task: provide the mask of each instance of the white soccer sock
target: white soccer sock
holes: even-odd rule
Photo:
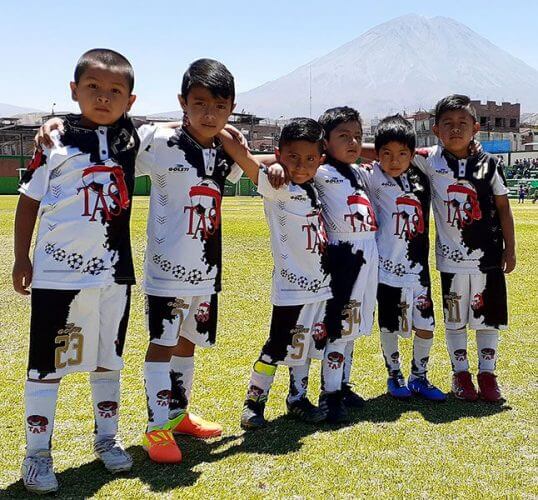
[[[28,379],[25,384],[25,419],[26,441],[26,456],[34,455],[38,450],[50,450],[58,395],[59,383],[52,383],[36,382]]]
[[[194,356],[186,357],[172,356],[170,363],[171,397],[170,396],[169,416],[170,420],[185,412],[189,402],[192,388],[194,371]]]
[[[433,338],[425,339],[415,335],[413,341],[413,354],[412,367],[410,379],[412,380],[416,377],[425,376],[429,359],[431,348],[433,344]]]
[[[452,365],[453,372],[456,373],[469,370],[469,365],[467,351],[467,330],[465,328],[458,330],[453,330],[447,329],[445,337],[448,350]]]
[[[329,342],[326,346],[322,363],[322,370],[321,377],[322,381],[321,386],[321,391],[324,392],[329,393],[341,390],[343,374],[344,357],[344,353],[347,343],[333,343]]]
[[[272,365],[259,360],[255,363],[251,372],[251,376],[248,387],[246,400],[250,400],[264,402],[267,400],[269,392],[273,382],[277,367],[276,365]]]
[[[119,410],[120,398],[120,370],[115,371],[93,372],[90,373],[90,381],[95,422],[94,433],[96,441],[104,438],[115,437],[118,431]]]
[[[147,401],[148,417],[148,430],[163,427],[168,421],[168,413],[170,393],[170,387],[169,362],[148,362],[147,360],[144,364],[144,373],[145,389]]]
[[[381,340],[381,346],[387,369],[389,372],[389,374],[394,371],[400,371],[401,369],[400,356],[398,346],[398,337],[397,333],[393,332],[381,332],[380,336]]]
[[[286,400],[291,403],[299,400],[306,395],[308,386],[308,379],[311,360],[307,359],[305,364],[300,366],[295,366],[289,367],[290,383],[289,388],[289,392]]]
[[[342,383],[347,385],[350,381],[350,378],[353,360],[354,346],[354,341],[350,341],[346,343],[344,355],[345,357],[343,373],[343,378]]]
[[[490,329],[492,330],[480,330],[476,331],[476,335],[478,356],[478,366],[479,372],[489,372],[493,373],[495,371],[498,354],[499,334],[498,330]]]

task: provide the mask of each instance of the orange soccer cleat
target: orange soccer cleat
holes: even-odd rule
[[[147,452],[151,460],[158,463],[179,463],[182,459],[182,454],[180,449],[177,444],[171,431],[166,429],[157,429],[146,432],[143,439],[143,447]]]
[[[209,422],[191,413],[185,412],[174,418],[169,421],[169,427],[174,434],[180,434],[189,435],[197,438],[206,439],[221,436],[222,432],[222,427],[218,424],[213,422]]]

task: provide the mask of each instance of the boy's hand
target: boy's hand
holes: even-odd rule
[[[60,134],[64,134],[64,128],[63,121],[59,118],[53,118],[48,120],[40,127],[34,138],[34,141],[36,148],[46,147],[51,148],[54,144],[51,137],[51,132],[54,130],[59,130]]]
[[[238,142],[243,146],[248,149],[248,143],[246,139],[242,133],[236,128],[230,124],[226,124],[224,128],[232,137],[232,138]]]
[[[283,185],[288,183],[287,173],[283,167],[279,163],[275,163],[267,167],[267,173],[268,179],[270,183],[273,188],[278,189]]]
[[[503,270],[505,274],[508,274],[514,270],[516,266],[516,257],[515,252],[511,251],[504,250],[503,252],[501,265]]]
[[[27,256],[26,258],[18,259],[15,261],[12,273],[12,277],[13,285],[15,291],[23,295],[30,295],[30,291],[28,289],[32,281],[33,268],[30,260]]]

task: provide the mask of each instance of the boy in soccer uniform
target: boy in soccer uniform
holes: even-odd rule
[[[221,205],[225,179],[236,183],[243,172],[225,152],[217,136],[225,126],[234,106],[234,78],[222,63],[203,58],[192,63],[184,75],[179,99],[186,118],[185,124],[175,130],[158,129],[152,143],[139,157],[136,173],[149,175],[152,183],[147,231],[148,240],[145,259],[143,288],[146,295],[146,317],[150,340],[144,366],[144,376],[149,419],[143,445],[152,461],[173,463],[181,461],[181,452],[172,434],[188,434],[202,439],[222,435],[221,425],[206,421],[187,411],[193,380],[195,346],[212,347],[216,339],[218,295],[221,289],[222,254],[221,243]]]
[[[374,314],[378,258],[375,236],[377,229],[376,217],[355,163],[361,155],[362,125],[358,111],[348,107],[338,107],[327,110],[318,120],[324,129],[327,145],[327,155],[325,163],[318,169],[314,179],[323,208],[323,217],[327,230],[329,243],[327,251],[333,297],[327,302],[327,325],[328,340],[322,368],[322,393],[320,397],[320,408],[325,411],[329,422],[341,422],[347,419],[346,407],[361,407],[364,403],[363,398],[353,392],[349,383],[353,356],[354,339],[371,333]],[[340,359],[344,359],[343,365],[334,362]]]
[[[498,166],[496,158],[482,151],[472,151],[473,137],[479,129],[475,111],[466,95],[450,95],[436,104],[434,132],[441,141],[441,145],[420,152],[416,159],[429,177],[433,193],[433,206],[437,231],[436,246],[437,267],[441,274],[441,280],[446,331],[446,341],[453,368],[452,388],[456,398],[473,401],[480,396],[487,401],[500,401],[501,394],[494,374],[498,352],[499,330],[507,328],[508,319],[506,286],[504,274],[512,271],[516,264],[514,226],[508,198],[508,192],[502,171]],[[467,325],[476,331],[478,358],[478,393],[472,381],[467,356]]]
[[[415,133],[412,125],[400,115],[384,118],[378,125],[375,137],[375,149],[380,161],[360,169],[360,174],[366,185],[375,210],[379,226],[376,236],[379,255],[378,316],[382,350],[388,372],[387,390],[393,397],[404,399],[416,394],[434,401],[443,401],[447,396],[427,380],[426,373],[433,341],[434,317],[428,259],[429,253],[429,233],[430,187],[428,177],[412,163],[415,150]],[[415,329],[411,374],[406,385],[402,372],[398,344],[398,336],[410,338]]]
[[[306,396],[308,377],[309,358],[322,358],[326,340],[325,316],[326,312],[326,300],[332,297],[325,255],[326,235],[320,215],[321,205],[313,181],[317,169],[324,158],[323,151],[324,146],[323,129],[315,120],[304,118],[295,118],[282,129],[276,154],[277,161],[285,168],[291,182],[277,189],[270,184],[265,167],[261,168],[253,181],[258,185],[258,191],[263,197],[265,214],[269,225],[274,265],[271,297],[273,309],[269,336],[252,370],[241,419],[241,426],[245,429],[255,429],[266,425],[264,414],[265,407],[278,365],[290,366],[290,387],[287,402],[288,413],[307,422],[319,422],[325,418],[325,414],[312,404]],[[258,160],[241,151],[236,155],[232,154],[241,167],[245,169],[258,166]]]
[[[107,49],[95,49],[85,53],[77,63],[74,80],[71,84],[72,98],[79,104],[82,115],[69,115],[65,120],[63,137],[53,134],[53,146],[36,154],[22,180],[15,222],[15,261],[13,271],[13,284],[17,292],[28,295],[31,283],[31,318],[28,374],[25,389],[26,456],[22,465],[22,477],[26,489],[39,493],[54,492],[58,487],[51,458],[51,441],[60,380],[67,374],[82,371],[90,372],[95,425],[94,453],[111,472],[128,471],[132,465],[132,459],[123,449],[117,437],[120,394],[120,370],[123,366],[122,354],[128,322],[131,288],[135,281],[130,242],[129,223],[134,186],[135,160],[143,140],[126,114],[135,100],[133,93],[134,77],[131,65],[122,55]],[[40,219],[32,264],[28,255],[35,222],[38,215]]]

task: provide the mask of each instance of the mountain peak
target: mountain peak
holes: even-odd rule
[[[308,115],[311,107],[313,116],[317,116],[329,107],[344,105],[356,107],[366,116],[380,115],[405,109],[432,108],[438,99],[451,93],[465,93],[476,99],[521,102],[524,110],[538,110],[538,71],[499,48],[461,23],[450,18],[439,16],[430,18],[416,14],[407,14],[388,21],[372,28],[344,45],[298,68],[291,73],[238,96],[239,107],[262,116],[295,116]]]

